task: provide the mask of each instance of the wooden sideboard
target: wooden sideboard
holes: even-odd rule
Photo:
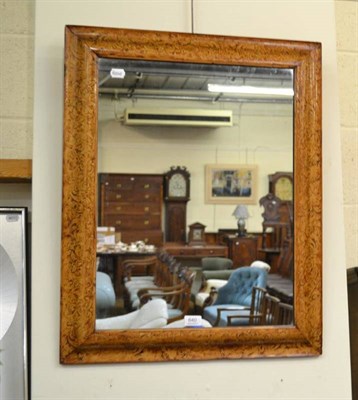
[[[162,220],[163,198],[163,175],[155,174],[128,174],[106,173],[104,174],[99,174],[99,192],[98,211],[99,225],[115,227],[116,232],[120,232],[122,241],[128,243],[140,240],[157,246],[161,246],[163,242]]]

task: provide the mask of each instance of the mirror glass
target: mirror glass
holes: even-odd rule
[[[193,322],[206,326],[246,326],[254,324],[292,324],[275,318],[257,321],[252,317],[253,303],[234,310],[223,310],[220,319],[215,308],[212,315],[204,312],[215,304],[220,296],[228,299],[219,301],[223,308],[238,306],[222,288],[239,268],[245,267],[266,271],[267,265],[272,269],[265,276],[266,306],[274,316],[276,298],[290,307],[293,303],[293,135],[294,69],[107,59],[101,57],[98,61],[98,183],[96,303],[96,329],[119,329],[144,328],[127,321],[134,312],[149,307],[149,303],[163,305],[163,297],[167,305],[171,327],[183,327],[183,315],[201,316]],[[181,282],[186,280],[191,292],[178,300],[176,296],[181,289]],[[159,283],[159,265],[165,266],[167,275]],[[173,179],[167,182],[165,176],[171,170]],[[186,186],[190,180],[190,192],[187,196]],[[263,294],[256,292],[257,300]]]

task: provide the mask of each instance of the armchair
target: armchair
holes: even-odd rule
[[[216,270],[214,271],[220,270],[224,270],[231,269],[233,265],[233,261],[231,259],[223,257],[205,257],[201,259],[202,270],[205,271],[209,271]]]
[[[217,321],[219,324],[221,317],[222,319],[221,313],[226,311],[227,325],[231,326],[234,325],[236,326],[241,325],[265,325],[267,307],[266,309],[266,298],[267,294],[266,289],[259,287],[253,287],[252,290],[251,306],[249,307],[242,306],[233,312],[235,305],[230,308],[219,308],[218,311]]]
[[[294,310],[292,305],[290,304],[280,302],[278,306],[278,311],[277,324],[280,325],[292,325],[294,321]]]
[[[235,270],[233,269],[226,269],[224,270],[209,270],[205,271],[205,270],[202,272],[203,276],[203,278],[207,280],[212,279],[226,280],[227,281]]]
[[[227,280],[219,279],[209,279],[205,281],[204,288],[198,292],[195,296],[195,310],[198,311],[202,310],[204,307],[208,298],[209,298],[212,291],[212,290],[216,290],[216,291],[221,287],[227,284]]]
[[[156,269],[158,261],[157,256],[150,256],[145,258],[137,259],[127,259],[122,261],[122,266],[124,273],[124,281],[129,287],[133,284],[144,281],[149,282],[153,282],[156,276]]]
[[[141,306],[154,298],[161,298],[165,300],[167,304],[168,314],[168,323],[181,319],[186,315],[190,307],[191,287],[195,273],[184,267],[178,273],[178,278],[180,281],[177,285],[170,287],[162,287],[160,292],[150,289],[143,289],[138,293],[140,304]]]
[[[175,279],[177,271],[180,266],[173,257],[164,253],[159,253],[157,258],[152,257],[145,260],[146,264],[150,266],[153,273],[151,276],[146,275],[144,276],[132,276],[131,271],[138,266],[138,262],[136,260],[135,264],[129,262],[125,266],[124,294],[125,308],[129,312],[138,308],[140,304],[138,292],[143,289],[150,289],[154,291],[160,292],[162,287],[168,286],[172,286],[176,284]]]
[[[228,325],[277,325],[278,323],[280,300],[273,296],[269,295],[265,289],[258,287],[254,287],[252,293],[252,300],[250,309],[246,308],[233,312],[232,309],[219,309],[218,320],[220,319],[220,311],[230,311],[227,316],[227,321]]]
[[[132,312],[128,314],[109,318],[100,319],[96,319],[96,329],[99,330],[126,329],[152,329],[161,328],[167,325],[168,316],[167,305],[165,301],[161,299],[156,299],[147,303],[140,309]]]
[[[221,316],[218,320],[218,308],[230,308],[243,309],[247,308],[250,309],[252,301],[252,291],[253,287],[257,287],[266,288],[267,276],[267,271],[264,269],[256,267],[242,267],[235,270],[226,284],[218,290],[218,295],[213,305],[209,306],[204,309],[203,317],[215,326],[227,326],[227,315],[221,312]]]
[[[279,315],[280,299],[267,293],[265,296],[265,319],[264,324],[267,325],[277,325],[279,321]]]
[[[182,268],[179,263],[173,262],[168,265],[162,264],[160,266],[161,271],[159,280],[158,278],[153,282],[149,282],[143,281],[129,287],[126,286],[126,306],[127,310],[134,310],[139,308],[141,304],[141,300],[140,299],[145,293],[148,298],[148,294],[155,294],[160,296],[166,292],[170,292],[181,287],[182,283],[179,278],[180,272]]]
[[[203,279],[215,279],[228,280],[234,270],[232,269],[233,265],[233,261],[231,259],[224,257],[204,257],[201,262]]]
[[[107,316],[115,305],[116,298],[114,288],[111,279],[107,273],[101,272],[96,271],[96,317],[102,317]]]

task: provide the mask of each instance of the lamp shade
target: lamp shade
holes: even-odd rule
[[[245,219],[249,218],[250,215],[249,214],[248,209],[246,205],[238,205],[235,209],[232,215],[236,217],[238,219]]]

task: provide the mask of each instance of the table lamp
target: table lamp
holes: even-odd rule
[[[248,209],[246,205],[238,205],[235,209],[232,215],[238,220],[237,225],[238,223],[238,236],[241,237],[246,235],[246,231],[245,226],[246,222],[245,220],[249,218],[249,214]]]

